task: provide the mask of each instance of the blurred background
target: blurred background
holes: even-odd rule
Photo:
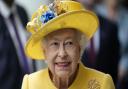
[[[81,2],[86,9],[94,12],[98,15],[100,25],[97,32],[96,32],[94,36],[90,41],[86,49],[83,54],[82,59],[83,64],[91,68],[93,68],[103,72],[111,75],[115,84],[116,88],[117,89],[128,89],[128,0],[74,0],[80,2]],[[38,61],[30,60],[30,58],[26,57],[23,48],[27,40],[30,35],[26,30],[26,27],[25,29],[27,23],[30,19],[33,13],[38,9],[40,5],[45,4],[49,4],[54,1],[52,0],[0,0],[0,89],[20,89],[22,81],[23,76],[27,73],[31,73],[39,70],[46,67],[47,66],[45,62],[46,61]]]
[[[35,12],[39,7],[39,6],[43,4],[43,5],[47,5],[52,2],[54,1],[52,0],[15,0],[16,2],[17,3],[25,8],[29,16],[30,19],[31,16],[33,12],[34,14],[34,10]]]
[[[29,21],[30,20],[33,13],[42,5],[48,5],[54,1],[52,0],[15,0],[16,3],[21,6],[26,10],[28,17]],[[36,66],[36,70],[40,70],[41,68],[45,68],[46,67],[46,63],[45,65],[44,61],[35,61],[36,65],[34,66]]]

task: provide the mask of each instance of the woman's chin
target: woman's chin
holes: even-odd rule
[[[59,71],[56,73],[57,77],[64,78],[66,78],[70,76],[70,73],[67,71]]]

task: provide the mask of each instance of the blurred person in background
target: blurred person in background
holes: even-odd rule
[[[29,64],[31,62],[26,61],[27,58],[26,57],[24,53],[23,45],[24,45],[26,38],[26,36],[25,27],[28,20],[27,14],[23,8],[16,4],[14,0],[0,0],[0,89],[20,89],[21,87],[22,77],[23,79],[24,74],[29,73],[31,70]]]
[[[122,0],[122,5],[120,7],[122,8],[118,9],[120,10],[119,13],[120,20],[119,18],[118,22],[120,29],[120,33],[119,34],[121,45],[121,60],[119,64],[119,73],[118,77],[119,75],[119,80],[118,87],[119,85],[118,89],[128,89],[128,39],[127,41],[128,37],[128,34],[127,36],[128,32],[128,0]]]
[[[119,80],[117,89],[128,89],[128,71],[123,75],[123,77],[119,79],[121,80]]]
[[[121,83],[122,85],[121,81],[128,76],[128,75],[127,75],[126,75],[128,71],[128,10],[126,4],[127,6],[128,1],[126,0],[103,0],[102,2],[97,9],[97,10],[100,14],[106,18],[108,18],[108,19],[117,23],[119,29],[118,36],[120,44],[120,52],[121,56],[120,54],[121,57],[120,58],[118,74],[119,83]],[[119,85],[121,84],[117,84]],[[122,2],[124,3],[121,3]]]
[[[101,0],[76,0],[82,3],[85,7],[86,8],[93,11],[97,13],[97,14],[99,18],[100,25],[99,29],[95,34],[93,38],[91,39],[89,44],[87,50],[86,49],[83,55],[82,62],[89,67],[91,67],[106,73],[108,73],[113,77],[115,85],[117,81],[118,68],[119,56],[120,55],[119,52],[119,47],[118,32],[118,28],[116,23],[104,17],[97,12],[96,12],[95,8],[96,9],[97,2],[101,2]]]
[[[118,85],[118,89],[128,89],[128,39],[127,41],[128,35],[127,36],[128,32],[128,0],[122,0],[122,6],[121,4],[122,10],[121,12],[120,10],[120,21],[118,22],[120,27],[120,31],[119,35],[121,44],[121,60],[119,64],[119,75],[118,73],[119,80]]]
[[[120,0],[122,1],[122,5],[128,10],[128,0]]]

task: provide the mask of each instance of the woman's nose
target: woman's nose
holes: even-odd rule
[[[63,45],[62,44],[59,48],[58,55],[59,57],[63,58],[67,56],[67,53]]]

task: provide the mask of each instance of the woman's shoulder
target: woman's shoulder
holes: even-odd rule
[[[93,86],[97,85],[99,87],[104,87],[101,89],[115,89],[114,84],[112,78],[109,74],[106,74],[97,70],[83,66],[82,64],[80,69],[81,71],[81,76],[83,80],[83,81],[87,82],[88,85]]]
[[[41,85],[45,83],[47,81],[48,77],[47,78],[48,74],[48,69],[47,68],[30,74],[26,74],[23,79],[22,89],[29,89],[26,87],[30,86],[28,87],[35,87],[40,86],[41,88]],[[33,88],[31,89],[35,89],[37,88]]]
[[[25,75],[29,77],[29,79],[35,80],[33,79],[40,79],[46,76],[47,76],[48,72],[48,68],[47,68],[40,70],[30,74]]]
[[[27,74],[24,76],[24,80],[33,81],[33,82],[36,81],[40,81],[40,79],[44,80],[44,79],[47,75],[48,69],[46,68],[47,69],[43,69],[39,71],[29,74]]]
[[[47,86],[47,82],[49,82],[48,72],[48,68],[45,69],[29,74],[26,74],[23,79],[22,88],[20,89],[36,89],[38,88],[36,87],[41,87],[37,89],[42,89],[44,86]]]

